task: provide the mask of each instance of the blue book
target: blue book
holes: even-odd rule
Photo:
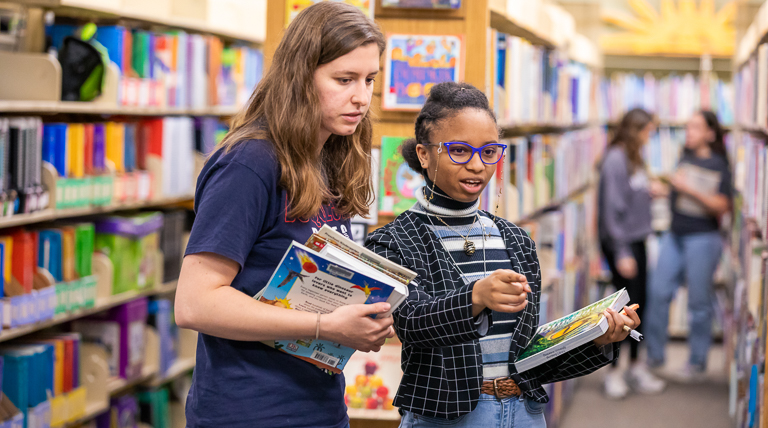
[[[136,169],[136,149],[137,127],[135,123],[128,123],[125,125],[124,142],[124,163],[126,172],[131,172]]]
[[[62,260],[62,235],[60,230],[55,229],[39,230],[38,243],[38,266],[49,271],[57,282],[63,281]]]
[[[110,60],[116,64],[122,72],[124,69],[123,61],[125,41],[125,35],[126,29],[122,26],[99,26],[95,36],[97,41],[103,45],[107,50]]]
[[[30,387],[31,383],[30,372],[33,366],[33,357],[36,352],[30,347],[26,349],[4,349],[0,351],[3,357],[3,381],[2,390],[14,405],[20,410],[25,413],[30,406]]]
[[[105,159],[105,124],[101,123],[94,123],[93,148],[93,168],[96,174],[103,172],[106,168]]]
[[[5,264],[6,258],[5,251],[6,253],[5,243],[0,242],[0,299],[5,297],[4,291],[5,281],[5,268],[6,270]],[[2,384],[0,381],[0,388]]]
[[[404,301],[408,293],[407,285],[417,274],[397,265],[362,247],[327,226],[323,226],[319,232],[313,235],[306,246],[293,242],[267,284],[255,297],[263,303],[288,309],[319,313],[329,313],[344,305],[389,302],[391,306],[390,313],[377,316],[387,316]],[[303,340],[287,340],[265,341],[267,345],[333,372],[339,374],[355,350],[326,340],[307,339]]]
[[[45,32],[49,39],[51,43],[51,47],[58,51],[62,48],[64,39],[68,36],[74,36],[79,26],[67,24],[54,24],[46,27]]]

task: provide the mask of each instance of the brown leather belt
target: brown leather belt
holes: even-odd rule
[[[491,381],[484,381],[481,386],[481,393],[494,396],[499,399],[504,399],[516,396],[521,396],[522,392],[513,379],[507,377],[505,378],[498,378]]]

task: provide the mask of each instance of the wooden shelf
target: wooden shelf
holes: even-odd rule
[[[348,415],[350,419],[361,420],[371,420],[394,421],[400,421],[401,418],[397,410],[388,410],[378,409],[372,410],[368,409],[348,408]]]
[[[104,406],[97,404],[88,404],[86,407],[85,414],[80,418],[74,421],[66,423],[62,426],[65,428],[72,428],[77,427],[91,420],[110,409],[110,406]]]
[[[129,380],[121,378],[111,378],[108,382],[107,388],[110,396],[114,396],[126,391],[131,388],[141,385],[154,378],[158,374],[154,371],[149,371],[145,369],[139,377]]]
[[[244,19],[240,25],[230,25],[229,27],[213,25],[203,16],[198,19],[171,16],[164,8],[139,10],[135,7],[129,8],[120,5],[120,1],[90,0],[20,0],[25,4],[47,8],[60,15],[80,18],[137,21],[144,24],[157,25],[194,32],[216,35],[223,38],[255,43],[264,43],[265,35],[261,34],[266,28],[266,20],[260,24],[253,24],[249,27],[241,24],[245,22]],[[158,6],[166,6],[169,1],[159,1]]]
[[[663,72],[667,71],[690,72],[699,72],[701,69],[701,56],[667,55],[629,55],[607,54],[604,55],[604,68],[607,70],[633,70],[656,71]],[[731,58],[714,57],[712,60],[712,71],[722,74],[730,74],[732,71],[732,65]]]
[[[600,126],[596,123],[584,123],[586,124],[564,125],[529,125],[513,126],[501,125],[502,130],[505,138],[520,136],[542,134],[551,134],[564,133],[587,128],[593,126]]]
[[[518,225],[535,220],[547,212],[555,210],[565,203],[584,193],[592,187],[592,184],[587,184],[570,193],[569,195],[553,203],[551,203],[532,212],[516,220],[512,222]]]
[[[490,17],[491,27],[503,33],[523,38],[535,45],[543,46],[554,49],[555,45],[547,36],[538,33],[534,30],[510,17],[506,15],[506,12],[496,5],[497,2],[491,2],[490,7]]]
[[[93,206],[89,207],[57,210],[53,209],[47,209],[42,211],[29,214],[19,214],[9,217],[0,218],[0,229],[20,226],[48,221],[109,213],[139,209],[144,208],[151,208],[190,202],[194,200],[194,196],[186,196],[182,197],[169,198],[147,201],[135,202],[124,204],[104,206]]]
[[[215,106],[199,109],[187,109],[167,107],[138,107],[120,106],[109,103],[89,102],[33,101],[0,100],[0,112],[7,113],[28,113],[49,115],[56,114],[85,114],[107,116],[119,115],[134,116],[171,116],[175,115],[194,116],[232,116],[238,113],[241,107],[231,106]]]
[[[178,360],[169,368],[167,373],[163,376],[157,376],[147,384],[151,387],[158,387],[175,380],[183,376],[195,368],[196,360],[195,356],[190,358],[182,359]]]
[[[0,342],[4,342],[16,338],[38,331],[75,320],[81,318],[108,310],[119,305],[132,301],[138,298],[164,294],[167,294],[175,290],[177,281],[173,281],[155,288],[138,291],[134,290],[109,297],[101,301],[97,301],[95,307],[76,311],[69,313],[57,315],[53,319],[45,321],[4,330],[0,334]]]

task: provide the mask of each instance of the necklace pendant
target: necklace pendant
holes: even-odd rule
[[[466,255],[470,257],[474,255],[476,251],[476,248],[474,242],[467,240],[464,245],[464,251]]]

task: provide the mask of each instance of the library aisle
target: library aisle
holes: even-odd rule
[[[714,346],[711,352],[706,380],[700,383],[690,384],[670,382],[664,392],[658,395],[632,395],[627,399],[619,401],[608,399],[603,392],[603,383],[604,369],[581,379],[578,388],[568,409],[564,413],[560,428],[586,428],[616,426],[623,428],[668,428],[681,426],[721,428],[732,427],[733,423],[728,414],[728,374],[725,368],[725,352],[722,346]],[[667,367],[673,369],[685,364],[688,354],[683,342],[672,342],[668,350],[669,354]]]

